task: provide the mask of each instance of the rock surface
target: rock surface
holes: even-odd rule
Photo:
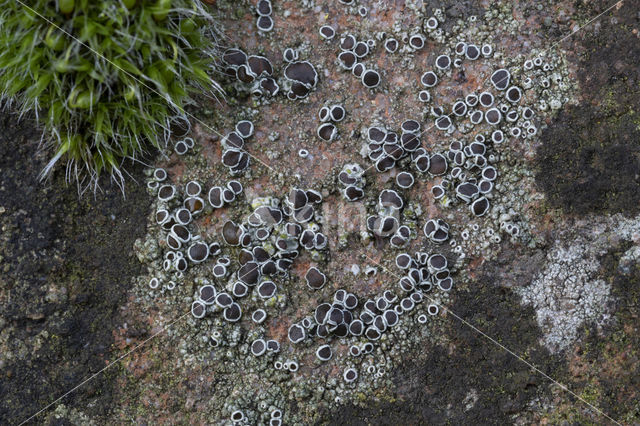
[[[131,249],[136,236],[144,233],[149,201],[143,188],[131,180],[127,186],[127,198],[106,182],[104,192],[79,198],[74,186],[64,184],[64,175],[58,173],[48,182],[41,182],[38,175],[46,163],[38,148],[39,137],[31,120],[18,121],[14,115],[3,112],[0,118],[0,221],[2,229],[0,240],[1,271],[0,366],[0,420],[6,424],[21,423],[86,378],[102,369],[113,356],[113,330],[122,326],[121,311],[131,285],[131,279],[140,272],[140,264],[136,261]],[[88,417],[97,419],[107,415],[118,397],[114,395],[113,378],[118,371],[112,369],[88,382],[81,392],[72,393],[60,403],[81,408]],[[144,333],[144,328],[136,331],[132,327],[129,331],[133,337]],[[134,169],[134,176],[141,179],[140,170]]]
[[[373,392],[347,391],[338,400],[340,370],[303,360],[300,371],[322,379],[327,391],[319,401],[301,384],[281,406],[286,419],[327,424],[457,424],[604,423],[606,419],[510,354],[505,347],[624,425],[640,422],[639,392],[640,302],[640,232],[637,228],[640,184],[638,57],[639,1],[626,1],[557,47],[565,53],[576,96],[543,124],[534,143],[515,146],[506,159],[505,185],[511,185],[513,211],[502,214],[520,217],[527,238],[468,246],[468,266],[460,274],[460,284],[441,302],[448,309],[422,330],[418,344],[402,346],[403,362],[388,369]],[[235,364],[243,353],[244,332],[224,329],[225,351],[212,349],[201,340],[219,325],[183,320],[192,300],[192,282],[177,292],[151,293],[146,286],[158,256],[153,225],[146,226],[152,211],[143,173],[135,172],[141,186],[129,183],[126,201],[114,190],[78,201],[73,189],[60,186],[63,175],[44,185],[36,180],[43,160],[36,154],[37,136],[30,121],[16,125],[11,115],[2,116],[0,210],[2,261],[0,388],[0,420],[20,423],[122,354],[135,349],[117,365],[93,379],[40,415],[36,422],[106,423],[136,421],[165,423],[225,421],[240,402],[249,413],[269,411],[257,401],[279,401],[277,392],[242,388],[244,384],[265,383],[262,363]],[[334,1],[274,1],[275,29],[269,36],[256,36],[253,10],[245,3],[217,1],[234,43],[279,60],[282,47],[299,47],[320,69],[319,89],[301,103],[252,104],[252,99],[229,83],[227,105],[199,109],[196,114],[217,129],[230,129],[237,118],[256,117],[256,135],[247,149],[275,170],[254,162],[243,181],[248,199],[295,184],[325,189],[324,213],[334,255],[325,268],[333,286],[348,281],[359,291],[372,291],[391,278],[379,267],[375,277],[364,274],[374,266],[371,257],[390,267],[395,253],[379,241],[372,241],[360,254],[348,249],[359,244],[364,224],[349,218],[366,214],[366,201],[347,205],[334,189],[334,178],[344,163],[358,158],[360,129],[374,115],[401,120],[417,106],[411,86],[423,70],[388,56],[377,58],[385,89],[407,101],[398,104],[380,92],[370,94],[350,75],[337,74],[333,44],[310,50],[319,26],[328,21],[361,34],[373,34],[374,25],[400,23],[410,28],[414,2],[399,5],[369,21]],[[512,15],[521,24],[521,33],[502,35],[514,56],[541,45],[551,45],[609,6],[578,1],[524,2],[513,2]],[[220,163],[220,138],[199,123],[192,132],[199,145],[194,156],[171,156],[163,164],[178,181],[205,176],[208,184],[229,179]],[[349,117],[338,126],[341,137],[330,145],[315,139],[316,113],[325,100],[344,102]],[[445,28],[452,29],[457,20],[484,14],[485,1],[427,1],[428,14],[440,8],[447,17]],[[316,299],[303,292],[288,292],[287,315],[301,317]],[[202,223],[201,229],[214,232],[228,216],[245,212],[231,208]],[[274,320],[267,323],[268,334],[285,342],[288,322]],[[305,257],[286,286],[300,289],[310,260]],[[420,185],[411,193],[429,215],[440,208],[420,198],[428,189]],[[395,177],[388,173],[371,179],[370,185],[384,185]],[[269,380],[279,383],[289,380],[289,376],[269,373]],[[415,54],[424,63],[437,50]],[[490,241],[472,231],[470,241]],[[296,155],[301,147],[310,151],[306,159]],[[291,28],[311,28],[308,36]],[[211,119],[213,108],[222,113]],[[342,206],[328,211],[326,205]]]

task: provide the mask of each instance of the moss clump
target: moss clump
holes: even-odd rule
[[[122,182],[121,166],[125,159],[138,159],[150,147],[162,148],[170,136],[172,124],[186,120],[184,106],[192,102],[191,94],[218,91],[219,87],[207,74],[213,69],[217,53],[212,18],[198,1],[178,0],[119,0],[106,2],[85,0],[35,0],[26,6],[15,0],[0,0],[0,96],[6,105],[15,105],[21,114],[34,112],[44,129],[44,140],[53,157],[43,171],[43,176],[48,175],[58,161],[66,161],[68,177],[74,177],[80,185],[97,184],[97,178],[104,172]]]

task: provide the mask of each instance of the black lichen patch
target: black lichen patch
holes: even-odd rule
[[[551,205],[572,214],[585,215],[592,213],[617,212],[631,214],[640,211],[640,133],[634,116],[629,114],[619,117],[603,117],[602,111],[590,106],[576,106],[562,112],[551,126],[542,133],[542,143],[537,152],[537,183],[546,194]]]
[[[570,107],[562,112],[542,134],[542,143],[537,152],[537,183],[546,194],[551,205],[572,214],[581,215],[606,212],[632,214],[640,210],[640,118],[636,112],[640,99],[640,70],[637,65],[640,49],[636,36],[632,31],[638,24],[637,11],[640,6],[640,1],[623,2],[620,9],[606,14],[598,22],[599,28],[587,32],[576,50],[585,52],[579,60],[581,97],[579,106]],[[582,12],[587,16],[593,16],[602,11],[589,9]]]
[[[0,221],[3,231],[0,237],[0,252],[2,256],[0,306],[5,362],[0,368],[0,423],[9,424],[25,420],[83,380],[104,367],[111,356],[114,329],[122,325],[118,310],[125,302],[131,278],[139,274],[140,266],[131,249],[135,239],[144,233],[150,200],[143,186],[129,180],[127,186],[127,199],[123,198],[118,188],[110,188],[95,196],[89,195],[79,200],[74,186],[64,186],[64,176],[55,175],[50,182],[40,183],[38,174],[46,163],[37,152],[39,137],[31,120],[16,125],[16,116],[1,114],[0,119],[0,206],[3,210]],[[109,380],[115,370],[100,375],[61,401],[97,419],[112,408],[112,387]],[[133,175],[139,183],[143,178],[138,167]]]
[[[513,414],[526,418],[532,399],[551,395],[549,382],[519,360],[452,316],[445,314],[447,334],[450,343],[446,346],[431,346],[423,359],[409,361],[393,374],[396,401],[388,403],[368,403],[366,408],[349,405],[342,408],[328,422],[350,420],[354,424],[503,424],[513,423]],[[501,268],[495,267],[470,287],[473,291],[456,293],[452,311],[518,354],[523,354],[527,360],[551,376],[561,378],[562,364],[538,343],[540,334],[532,309],[520,309],[519,298],[511,290],[496,286]]]

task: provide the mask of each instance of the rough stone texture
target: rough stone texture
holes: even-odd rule
[[[583,93],[574,105],[567,107],[542,134],[543,144],[538,148],[537,157],[538,172],[536,179],[552,206],[559,207],[571,214],[582,215],[623,212],[627,214],[636,214],[640,208],[640,117],[638,113],[640,74],[637,65],[637,59],[640,55],[640,47],[638,43],[638,15],[631,9],[638,3],[624,1],[622,10],[607,14],[580,33],[573,42],[579,55],[576,59],[579,71],[577,75]],[[592,6],[583,12],[587,16],[595,16],[606,7],[602,5]]]
[[[393,374],[394,391],[389,402],[381,403],[372,401],[366,408],[348,406],[331,414],[325,421],[329,424],[402,424],[510,424],[517,418],[526,423],[540,422],[542,401],[553,398],[547,381],[535,372],[523,366],[521,362],[483,337],[451,315],[445,314],[448,344],[424,347],[419,355],[407,360],[406,364]],[[543,371],[557,375],[563,361],[553,356],[538,343],[539,335],[531,309],[520,309],[518,296],[511,291],[496,285],[498,270],[492,272],[487,269],[474,283],[474,288],[455,297],[455,302],[451,307],[453,312],[486,332],[516,353],[528,353],[527,359]]]
[[[130,180],[127,186],[127,198],[106,183],[105,192],[79,198],[74,186],[65,186],[63,174],[57,173],[50,182],[42,182],[37,178],[46,161],[38,152],[39,137],[31,120],[18,121],[16,116],[3,112],[0,117],[0,221],[2,232],[0,239],[0,254],[2,261],[0,273],[0,422],[6,424],[22,422],[93,373],[103,368],[112,357],[113,329],[120,324],[119,308],[126,300],[131,278],[139,273],[141,267],[130,251],[136,236],[144,232],[149,201],[142,187]],[[115,370],[100,375],[60,402],[78,407],[95,419],[108,414],[114,401],[112,382]],[[140,171],[134,169],[134,176],[141,179]]]
[[[567,42],[564,50],[576,52],[569,63],[580,95],[555,118],[544,124],[539,145],[518,144],[505,159],[507,198],[517,208],[503,213],[521,221],[525,236],[519,240],[469,247],[469,263],[460,274],[460,284],[444,303],[455,314],[492,337],[621,422],[632,424],[640,420],[638,391],[640,332],[638,247],[640,236],[634,232],[635,220],[612,214],[620,211],[630,217],[637,212],[637,130],[634,106],[638,104],[637,67],[638,1],[627,2]],[[220,327],[218,322],[181,321],[192,299],[193,282],[173,293],[149,294],[145,272],[122,267],[140,276],[126,301],[128,277],[109,287],[108,313],[123,305],[121,320],[99,322],[114,338],[114,350],[108,353],[111,340],[99,335],[81,352],[86,359],[72,366],[72,354],[44,346],[42,357],[51,352],[60,370],[44,372],[51,387],[27,386],[44,370],[7,360],[1,371],[13,371],[7,384],[32,390],[30,407],[12,405],[6,415],[22,416],[54,399],[43,392],[74,386],[81,378],[168,326],[168,330],[121,361],[114,395],[111,381],[102,376],[79,389],[77,394],[47,413],[51,422],[86,422],[106,416],[110,422],[208,422],[225,417],[238,404],[253,410],[263,398],[280,402],[285,415],[306,416],[307,422],[365,424],[431,423],[480,424],[536,423],[569,424],[603,423],[605,419],[454,317],[444,312],[420,332],[419,346],[403,348],[405,362],[389,369],[374,393],[355,392],[354,402],[341,405],[334,400],[336,388],[328,389],[319,403],[301,386],[290,400],[283,401],[268,383],[292,380],[292,376],[263,369],[268,364],[237,359],[247,335]],[[275,1],[276,30],[265,38],[255,36],[255,18],[246,3],[217,1],[234,31],[232,41],[276,59],[282,46],[298,46],[304,55],[312,55],[322,74],[320,90],[302,103],[251,104],[228,85],[229,103],[197,112],[218,129],[229,129],[237,118],[256,117],[257,136],[249,142],[249,151],[276,167],[276,176],[255,161],[243,182],[251,197],[295,184],[327,189],[326,204],[343,202],[332,190],[334,172],[357,156],[360,124],[368,125],[373,115],[396,122],[418,106],[409,89],[422,71],[387,55],[377,58],[385,84],[403,98],[402,104],[365,91],[353,78],[333,78],[335,47],[318,42],[315,28],[328,21],[366,34],[372,27],[368,20],[332,13],[337,4],[318,1]],[[545,345],[544,312],[522,303],[521,294],[544,282],[555,284],[553,295],[565,296],[556,280],[542,280],[554,263],[584,269],[568,277],[580,285],[597,283],[609,321],[587,314],[579,299],[576,306],[553,311],[573,323],[569,333],[561,334],[563,351],[552,354]],[[513,16],[525,25],[517,38],[504,33],[501,42],[525,54],[542,42],[554,42],[607,7],[603,2],[514,2]],[[219,139],[196,125],[197,156],[170,157],[164,165],[180,182],[203,175],[206,188],[227,178],[219,163]],[[337,250],[330,270],[333,286],[347,279],[361,290],[378,287],[391,278],[380,270],[374,279],[362,275],[371,262],[347,250]],[[349,118],[338,126],[342,137],[329,146],[314,140],[317,108],[325,101],[344,101]],[[345,248],[359,242],[358,228],[344,218],[361,210],[353,205],[338,210],[329,220],[330,229],[347,231]],[[449,20],[480,13],[486,2],[429,2],[429,8],[442,7]],[[413,28],[409,10],[417,2],[397,3],[383,18]],[[299,318],[316,298],[291,290],[288,316]],[[308,363],[300,373],[312,374],[328,384],[340,374],[336,368]],[[247,211],[230,209],[202,222],[203,232],[213,232],[224,219]],[[4,331],[2,345],[15,342],[14,331],[35,329],[25,313],[17,325]],[[143,262],[153,261],[154,241],[140,238],[135,249]],[[392,259],[384,244],[368,246],[364,252],[390,266]],[[201,339],[220,329],[229,347],[213,350]],[[283,337],[288,323],[274,319],[265,328],[270,335]],[[553,259],[558,247],[573,247],[571,265]],[[285,288],[294,288],[309,259],[303,259]],[[294,28],[309,28],[316,50]],[[68,318],[83,319],[81,308],[72,303]],[[420,64],[430,59],[431,48],[414,56]],[[126,254],[133,246],[133,236],[117,246]],[[410,194],[418,200],[428,187],[416,186]],[[302,146],[311,152],[304,161],[295,154]],[[59,233],[69,239],[76,228],[69,226]],[[437,206],[425,204],[427,214],[438,214]],[[384,185],[393,177],[385,174],[374,185]],[[426,142],[437,147],[437,138],[427,134]],[[244,383],[263,383],[261,388],[244,388]],[[350,270],[355,263],[362,273],[356,278]],[[584,246],[587,256],[582,259],[575,248]],[[340,247],[335,235],[330,242],[332,249]],[[22,370],[7,370],[5,365],[20,365]],[[213,120],[210,113],[216,109],[223,113]],[[91,273],[104,274],[96,264]],[[36,196],[21,203],[34,205]],[[140,221],[149,213],[143,205]],[[407,75],[398,72],[405,65]]]
[[[561,113],[557,125],[550,126],[543,136],[546,143],[539,148],[538,156],[539,168],[538,181],[546,193],[551,204],[573,214],[584,215],[611,212],[637,213],[640,205],[640,150],[637,112],[633,111],[630,104],[626,108],[618,104],[615,111],[605,107],[581,104],[569,108]],[[611,98],[607,100],[606,96],[616,96],[614,91],[608,94],[604,93],[598,103],[619,102]]]

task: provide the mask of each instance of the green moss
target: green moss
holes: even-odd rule
[[[57,162],[66,162],[68,170],[79,182],[94,184],[101,173],[105,172],[122,179],[120,169],[124,159],[138,159],[150,149],[164,147],[171,133],[171,126],[186,118],[184,107],[191,103],[193,93],[217,91],[219,86],[207,76],[214,64],[217,52],[212,31],[211,17],[198,2],[183,0],[128,0],[121,2],[98,2],[86,0],[64,1],[36,0],[27,7],[12,0],[0,0],[1,15],[0,52],[0,97],[16,105],[21,114],[34,113],[44,128],[44,132],[52,157],[42,174],[47,175]]]

